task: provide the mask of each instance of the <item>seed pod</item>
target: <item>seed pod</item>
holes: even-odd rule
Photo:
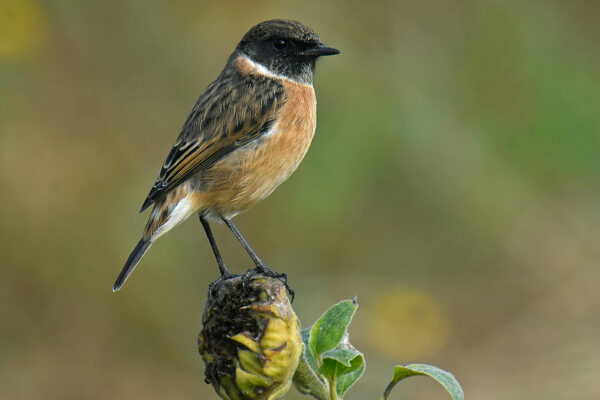
[[[216,281],[211,286],[203,317],[203,327],[198,339],[199,351],[203,358],[206,366],[205,381],[213,386],[220,397],[227,400],[271,400],[281,397],[289,389],[302,349],[299,322],[291,306],[284,283],[277,279],[257,274],[245,275]]]

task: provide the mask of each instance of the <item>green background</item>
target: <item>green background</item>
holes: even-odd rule
[[[217,398],[203,380],[204,368],[195,346],[207,284],[217,277],[217,267],[199,222],[193,218],[154,244],[122,291],[111,293],[114,279],[138,239],[147,217],[137,212],[196,97],[218,73],[241,36],[258,21],[279,17],[297,19],[314,28],[326,44],[342,49],[342,55],[321,59],[317,67],[318,127],[312,147],[298,171],[268,199],[235,220],[262,257],[275,269],[287,272],[296,291],[295,309],[306,326],[334,302],[357,295],[360,307],[350,329],[352,342],[366,354],[367,371],[347,399],[377,398],[388,383],[395,364],[431,363],[454,373],[471,399],[596,399],[600,397],[600,267],[600,27],[598,2],[545,0],[379,1],[150,1],[0,0],[0,399],[150,399]],[[223,224],[214,228],[226,262],[239,273],[252,263]],[[447,398],[435,382],[416,378],[399,384],[390,398]],[[304,398],[292,390],[288,399]]]

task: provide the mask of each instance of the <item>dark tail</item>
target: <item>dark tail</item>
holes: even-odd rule
[[[133,271],[150,246],[152,242],[150,240],[146,240],[142,238],[138,243],[130,255],[125,264],[123,268],[119,274],[115,283],[113,287],[113,292],[118,291],[129,276]]]

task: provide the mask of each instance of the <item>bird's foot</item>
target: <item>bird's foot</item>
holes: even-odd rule
[[[287,274],[283,273],[279,273],[270,268],[265,264],[258,264],[254,270],[248,270],[246,274],[244,274],[245,283],[249,282],[251,278],[259,274],[264,276],[277,279],[281,281],[290,295],[290,302],[293,302],[295,295],[294,291],[288,284],[288,278]]]
[[[218,267],[221,274],[221,278],[226,279],[232,277],[233,275],[227,267],[223,264],[219,263]]]
[[[209,284],[209,291],[210,295],[214,298],[216,295],[215,290],[219,287],[222,282],[232,278],[237,275],[232,274],[224,265],[219,267],[221,274],[221,276],[216,280]]]

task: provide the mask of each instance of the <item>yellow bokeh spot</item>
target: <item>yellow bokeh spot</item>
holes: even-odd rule
[[[394,358],[399,363],[412,362],[421,358],[433,355],[443,347],[448,337],[450,329],[450,321],[444,308],[437,300],[427,293],[411,289],[395,288],[379,295],[365,313],[368,317],[367,331],[370,342],[383,355]]]
[[[31,55],[40,49],[47,39],[47,18],[45,13],[38,3],[30,0],[0,0],[0,61],[7,60],[19,60]]]

